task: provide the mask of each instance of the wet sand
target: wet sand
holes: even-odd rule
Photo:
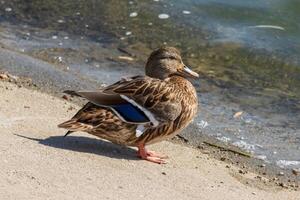
[[[166,141],[148,147],[151,149],[165,153],[170,156],[169,163],[165,165],[156,165],[137,158],[135,149],[115,145],[84,133],[77,133],[66,138],[62,137],[65,131],[57,128],[57,124],[72,116],[79,108],[76,104],[61,98],[56,97],[4,81],[0,81],[0,91],[1,95],[0,102],[0,150],[1,158],[0,169],[0,193],[1,199],[100,199],[156,199],[160,198],[193,199],[228,199],[232,200],[239,199],[287,199],[294,200],[299,198],[299,192],[262,183],[268,178],[261,177],[259,180],[256,173],[240,173],[241,169],[217,160],[193,148]]]

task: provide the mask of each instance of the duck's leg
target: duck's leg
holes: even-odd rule
[[[138,147],[138,153],[141,158],[149,161],[152,162],[160,164],[164,164],[167,162],[163,159],[166,158],[168,157],[166,156],[162,156],[152,151],[148,151],[145,149],[145,145],[143,144],[139,144]]]
[[[146,151],[148,156],[157,157],[162,158],[160,159],[165,159],[169,158],[167,155],[161,154],[154,151],[146,150],[148,151]]]

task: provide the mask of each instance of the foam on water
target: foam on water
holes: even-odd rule
[[[252,152],[256,149],[255,146],[257,145],[246,143],[248,142],[242,141],[237,141],[232,144],[238,147],[247,151]]]
[[[287,168],[300,167],[300,161],[283,160],[278,160],[276,163],[279,167],[283,168]]]

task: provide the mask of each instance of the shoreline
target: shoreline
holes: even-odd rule
[[[0,176],[0,195],[3,199],[28,198],[43,199],[51,194],[51,198],[64,199],[80,199],[84,197],[90,199],[98,199],[99,195],[104,198],[120,199],[124,198],[141,199],[165,198],[198,199],[222,199],[239,200],[242,194],[244,199],[294,199],[298,198],[298,192],[291,190],[295,188],[286,189],[277,185],[271,180],[269,185],[266,177],[258,178],[256,173],[240,173],[241,169],[231,164],[227,164],[217,160],[208,155],[188,146],[167,141],[152,145],[147,148],[167,153],[170,157],[168,164],[164,165],[157,165],[136,158],[136,150],[106,142],[84,133],[77,133],[64,139],[64,130],[58,129],[55,125],[74,114],[80,108],[69,100],[57,97],[35,90],[29,89],[11,82],[0,80],[0,91],[3,97],[0,99],[1,111],[0,135],[1,139],[0,152],[3,159],[0,165],[1,169]]]

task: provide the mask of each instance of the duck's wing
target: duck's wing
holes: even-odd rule
[[[124,121],[130,123],[143,124],[152,123],[153,126],[158,126],[159,124],[175,120],[179,115],[181,111],[181,101],[176,92],[176,88],[172,85],[158,79],[154,79],[149,77],[134,77],[130,79],[122,80],[101,90],[95,91],[86,91],[72,92],[87,99],[93,103],[100,106],[109,107]],[[70,94],[70,91],[66,92]]]
[[[103,92],[110,94],[118,94],[124,99],[133,103],[141,106],[152,114],[159,123],[169,122],[174,120],[178,117],[182,110],[181,101],[182,98],[175,85],[163,80],[146,77],[137,77],[133,79],[128,81],[123,81],[112,85],[105,88]]]

